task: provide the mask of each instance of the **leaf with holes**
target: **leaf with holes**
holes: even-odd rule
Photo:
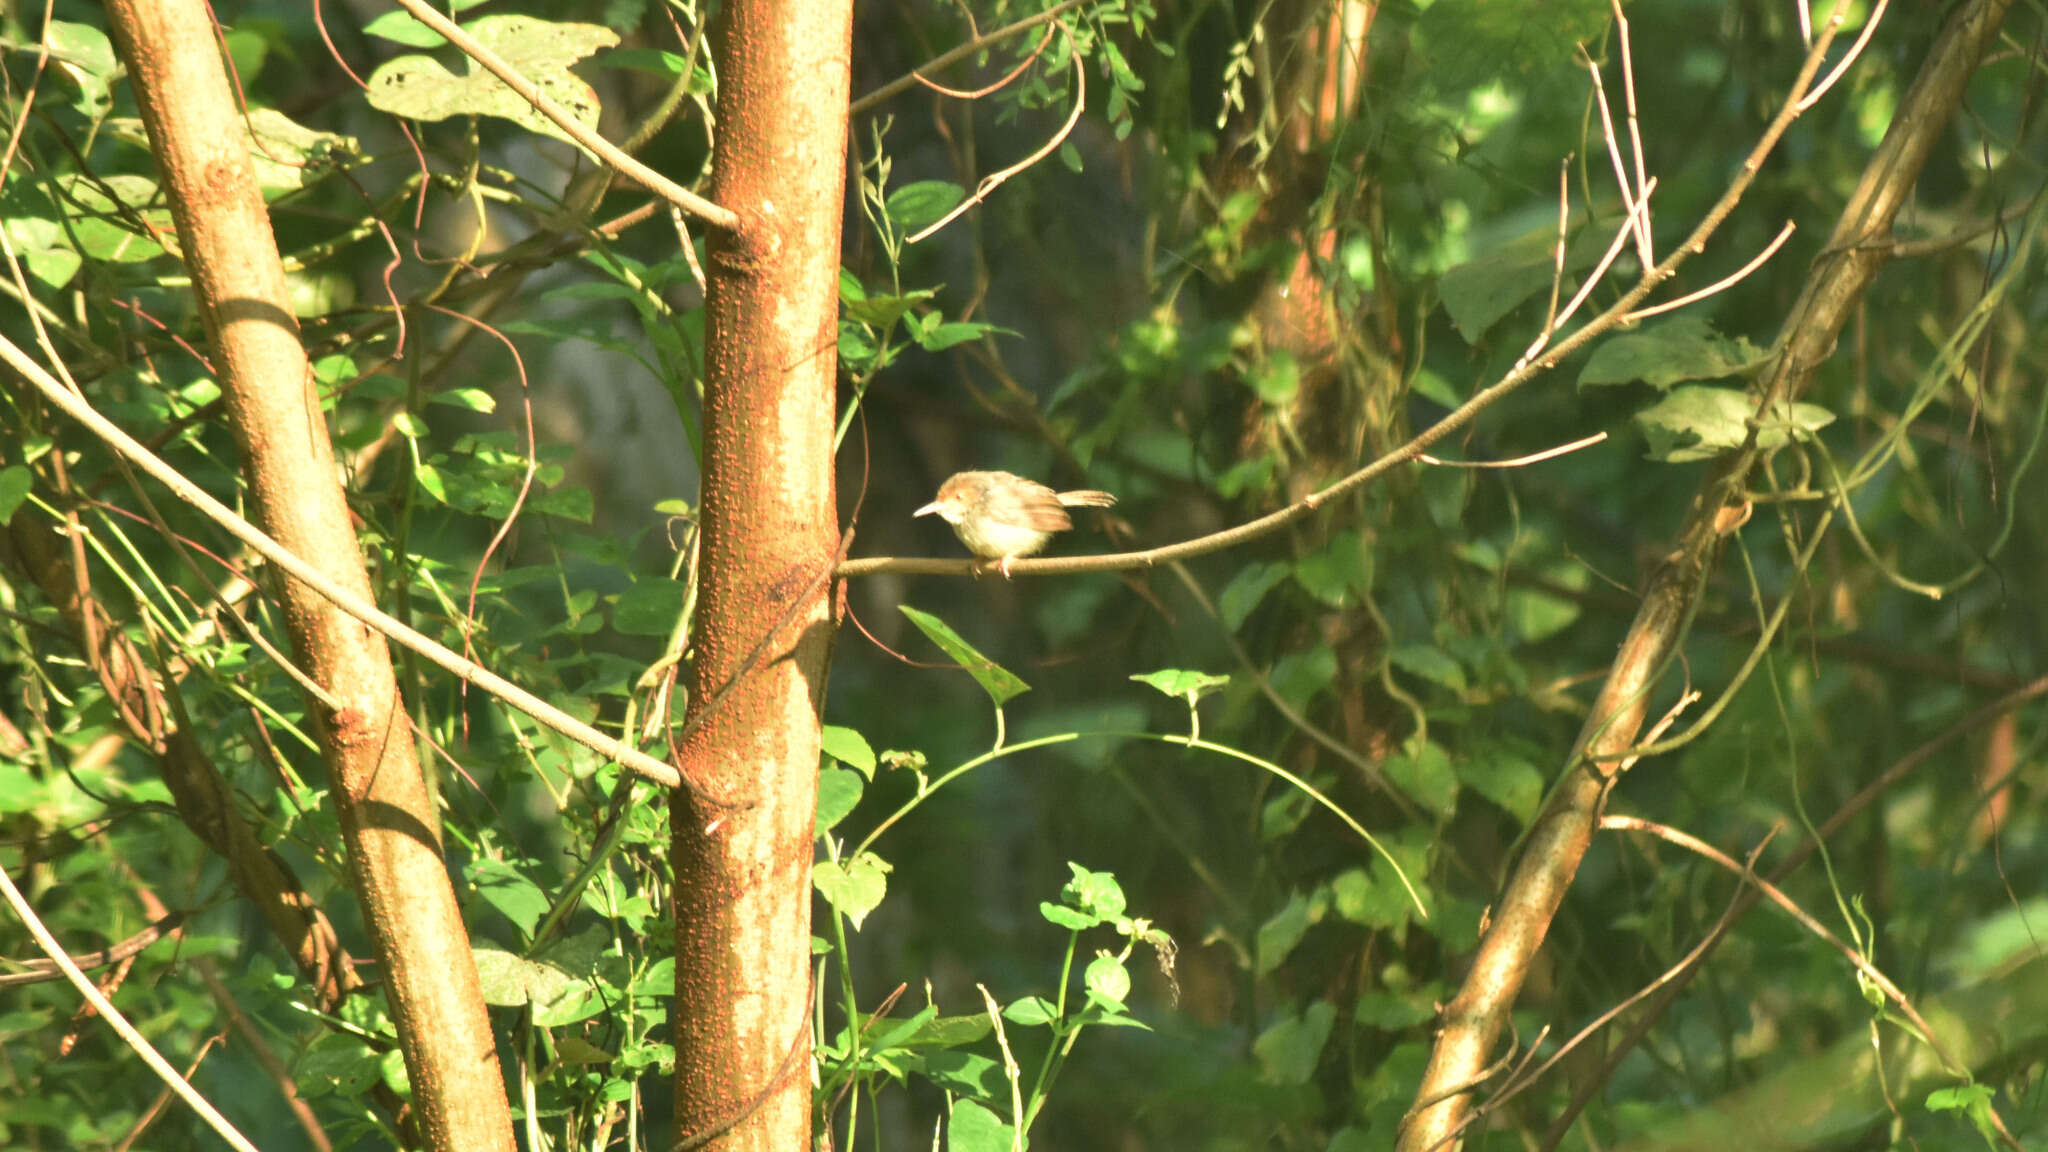
[[[382,111],[417,121],[438,121],[458,116],[493,116],[511,120],[533,131],[568,141],[570,137],[495,76],[468,60],[463,75],[452,73],[436,59],[421,55],[406,55],[387,62],[374,71],[368,83],[368,102]],[[546,21],[518,15],[491,15],[468,25],[465,30],[506,62],[581,125],[595,129],[601,109],[596,92],[568,66],[619,41],[617,34],[601,26]]]

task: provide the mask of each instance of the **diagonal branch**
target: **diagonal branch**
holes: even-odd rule
[[[1619,770],[1612,758],[1627,753],[1643,720],[1651,690],[1688,631],[1700,590],[1727,537],[1717,519],[1725,506],[1740,504],[1743,485],[1764,454],[1753,443],[1722,461],[1702,483],[1674,548],[1652,580],[1567,765],[1567,774],[1534,824],[1459,994],[1444,1008],[1442,1029],[1415,1098],[1427,1102],[1409,1114],[1397,1147],[1417,1152],[1453,1145],[1473,1107],[1469,1091],[1487,1066],[1533,959],[1586,850],[1604,798]],[[1888,254],[1891,223],[2001,21],[2011,0],[1973,0],[1954,9],[1846,207],[1799,300],[1788,313],[1776,356],[1761,381],[1760,406],[1766,410],[1790,400],[1828,357],[1842,327]],[[1803,107],[1806,87],[1840,23],[1841,8],[1817,42],[1778,119],[1785,123]]]
[[[485,68],[571,138],[623,174],[683,210],[729,232],[739,232],[741,224],[738,214],[678,185],[595,133],[564,111],[508,63],[422,0],[395,0],[406,11]]]

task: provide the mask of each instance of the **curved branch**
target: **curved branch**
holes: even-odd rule
[[[920,83],[921,74],[940,70],[1001,40],[1051,21],[1069,11],[1081,6],[1086,0],[1063,0],[1063,2],[1035,15],[1025,18],[964,43],[944,53],[922,66],[852,101],[848,110],[849,117],[858,115]]]

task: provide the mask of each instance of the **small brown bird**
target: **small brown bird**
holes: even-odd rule
[[[1013,559],[1035,553],[1046,545],[1053,533],[1073,527],[1066,507],[1111,507],[1117,500],[1111,493],[1093,490],[1055,492],[1043,484],[1002,471],[963,471],[944,481],[935,500],[914,512],[915,517],[934,512],[950,524],[960,541],[979,558],[996,561],[1006,579]]]

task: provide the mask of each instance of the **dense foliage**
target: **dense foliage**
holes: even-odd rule
[[[815,925],[816,1123],[840,1147],[924,1146],[941,1116],[954,1149],[1005,1148],[1020,1124],[1042,1148],[1390,1148],[1468,956],[1549,788],[1569,770],[1592,696],[1706,477],[1745,442],[1770,451],[1649,707],[1661,743],[1614,785],[1602,830],[1551,926],[1472,1140],[1484,1147],[1727,1146],[1715,1125],[1770,1114],[1791,1145],[2041,1141],[2041,1053],[2048,534],[2040,453],[2048,402],[2043,236],[2040,12],[2016,9],[1899,219],[1895,256],[1797,401],[1759,412],[1756,381],[1945,13],[1894,4],[1844,77],[1793,124],[1711,242],[1654,299],[1715,286],[1797,225],[1759,270],[1683,310],[1612,329],[1408,462],[1265,535],[1179,563],[1118,572],[953,579],[887,568],[848,579],[826,710]],[[1515,368],[1624,221],[1599,110],[1604,90],[1621,154],[1656,178],[1650,226],[1658,261],[1724,196],[1807,54],[1796,6],[1649,0],[1629,8],[1630,77],[1607,3],[1133,3],[1070,6],[882,100],[855,108],[840,311],[840,506],[858,557],[962,554],[921,507],[953,471],[993,467],[1121,497],[1054,543],[1054,555],[1148,549],[1293,506],[1386,454]],[[366,558],[385,610],[584,720],[664,757],[683,715],[672,671],[691,654],[704,245],[408,18],[327,7],[216,4]],[[9,375],[0,384],[0,863],[72,954],[118,945],[175,913],[175,931],[95,970],[127,1017],[262,1147],[380,1147],[404,1137],[405,1078],[373,966],[323,988],[255,913],[223,843],[243,828],[359,958],[367,953],[303,688],[279,652],[271,570]],[[532,1147],[667,1147],[673,930],[664,800],[653,786],[397,649],[520,1122]],[[93,4],[7,14],[6,336],[210,493],[237,503],[238,465],[134,102]],[[459,17],[603,132],[686,184],[708,157],[715,11],[624,0],[603,6],[490,3]],[[187,1147],[208,1138],[62,981],[0,989],[0,1142],[18,1148]],[[863,9],[856,94],[1041,8],[1001,2]],[[1851,816],[1782,885],[1788,903],[1723,921],[1731,905],[1845,808]],[[1546,1064],[1580,1030],[1706,943],[1698,973]],[[212,813],[165,782],[165,762],[190,752],[222,783]],[[1632,243],[1593,288],[1589,314],[1618,299],[1644,268]],[[38,951],[13,914],[0,921],[0,986]],[[1942,1024],[1938,1044],[1836,942]],[[1873,13],[1855,5],[1829,59],[1841,59]],[[1678,829],[1730,857],[1719,864],[1656,829]]]

